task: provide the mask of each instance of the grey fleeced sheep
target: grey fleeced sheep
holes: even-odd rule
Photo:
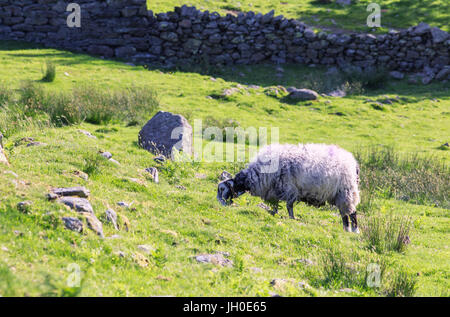
[[[238,173],[235,177],[221,182],[218,187],[217,198],[221,204],[226,205],[235,198],[248,191],[251,195],[260,197],[274,206],[278,206],[278,201],[285,201],[290,218],[294,218],[293,207],[295,202],[302,201],[315,206],[321,206],[327,202],[338,207],[343,220],[344,230],[358,233],[356,207],[360,201],[358,185],[359,181],[359,166],[352,154],[335,145],[315,144],[300,144],[298,145],[270,145],[263,148],[247,168]],[[274,207],[273,214],[277,213],[278,208]],[[351,220],[351,228],[349,222],[349,216]]]

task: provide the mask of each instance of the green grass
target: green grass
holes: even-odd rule
[[[80,123],[59,126],[50,120],[30,119],[3,106],[0,111],[0,129],[9,124],[12,117],[18,123],[3,141],[11,166],[0,166],[0,294],[4,296],[42,295],[63,296],[150,296],[155,295],[196,296],[268,296],[272,291],[287,296],[380,296],[393,295],[448,296],[450,267],[449,262],[448,237],[450,225],[448,210],[426,200],[404,201],[386,192],[386,188],[375,186],[370,210],[361,210],[361,220],[375,212],[411,217],[413,224],[408,247],[402,252],[373,252],[362,237],[344,232],[336,209],[328,206],[319,209],[301,204],[295,207],[296,220],[288,219],[284,204],[278,215],[273,216],[257,206],[259,199],[245,195],[236,200],[237,206],[221,207],[215,199],[218,177],[224,169],[234,174],[244,165],[237,163],[183,163],[169,162],[160,167],[160,184],[153,184],[145,175],[144,168],[157,166],[151,154],[136,146],[140,126],[128,126],[126,118],[107,124]],[[160,110],[184,114],[189,120],[204,119],[207,124],[225,127],[229,122],[240,127],[280,127],[280,142],[314,142],[335,143],[355,153],[377,145],[392,146],[399,157],[407,158],[410,153],[426,158],[433,157],[448,166],[450,154],[438,147],[449,140],[449,87],[441,83],[411,86],[404,81],[388,81],[382,89],[370,89],[342,98],[323,97],[317,102],[292,104],[284,102],[283,93],[277,97],[265,95],[266,88],[278,85],[304,87],[311,84],[323,89],[325,69],[286,65],[283,78],[274,77],[275,66],[265,65],[248,67],[199,69],[195,72],[176,70],[146,69],[68,52],[9,42],[0,42],[0,87],[10,88],[1,90],[0,101],[17,99],[24,81],[32,81],[49,94],[70,93],[75,86],[87,85],[98,91],[120,90],[131,86],[157,92]],[[59,205],[46,200],[45,195],[51,187],[85,185],[91,192],[91,201],[97,216],[101,219],[106,209],[111,208],[130,221],[130,230],[115,231],[111,224],[104,224],[105,239],[101,239],[89,230],[80,234],[63,229],[61,217],[75,214]],[[234,267],[222,268],[196,263],[194,255],[219,251],[228,252],[234,263]],[[376,262],[386,268],[382,288],[369,288],[364,282],[366,265]],[[342,274],[333,275],[323,260],[329,249],[336,251],[335,264],[357,264],[358,276],[350,277],[343,265]],[[79,264],[82,274],[82,288],[70,288],[66,282],[71,273],[67,269],[71,263]],[[47,59],[56,65],[57,74],[54,83],[41,83],[41,66]],[[295,286],[277,290],[269,284],[274,277],[306,282],[311,286],[304,288]],[[370,100],[386,97],[400,99],[382,111],[372,108]],[[17,203],[25,200],[33,201],[30,214],[21,214],[16,207]],[[117,166],[99,157],[97,151],[109,151],[121,165]],[[28,147],[19,139],[30,136],[48,146]],[[228,97],[211,98],[233,86],[240,90]],[[151,245],[155,250],[147,255],[137,248],[143,244]],[[73,174],[74,170],[88,172],[89,180],[85,181]],[[118,201],[133,203],[130,210],[117,206]],[[93,139],[79,133],[79,129],[87,130],[98,137]],[[340,288],[352,288],[352,293],[340,292]],[[262,86],[257,89],[246,89],[250,84]],[[8,170],[18,174],[17,180]],[[393,166],[400,173],[404,169]],[[261,272],[252,271],[256,266]]]
[[[283,15],[289,18],[297,18],[314,26],[348,30],[365,31],[370,30],[365,23],[370,12],[366,11],[367,6],[374,1],[368,0],[361,0],[349,6],[341,6],[335,3],[323,4],[315,0],[286,0],[282,1],[248,0],[243,1],[233,0],[192,0],[187,2],[176,0],[149,0],[147,6],[156,13],[170,11],[176,6],[180,6],[184,4],[193,5],[202,10],[216,11],[222,14],[243,12],[250,11],[266,13],[273,9],[276,15]],[[421,1],[411,0],[380,0],[375,2],[380,5],[382,11],[381,20],[382,31],[386,31],[390,28],[406,28],[424,22],[447,31],[450,31],[448,22],[450,17],[447,0],[425,0]]]

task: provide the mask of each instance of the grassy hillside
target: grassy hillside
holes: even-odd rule
[[[368,5],[374,1],[368,0],[360,0],[349,6],[343,6],[336,4],[334,0],[329,1],[307,0],[268,1],[264,0],[227,0],[223,1],[215,0],[192,0],[187,2],[176,0],[148,0],[148,8],[156,12],[164,12],[172,10],[176,6],[180,6],[184,4],[193,5],[202,10],[216,11],[223,14],[230,13],[235,13],[250,11],[266,13],[273,9],[277,13],[289,18],[297,18],[312,25],[350,30],[367,31],[366,20],[369,14],[366,10]],[[425,0],[421,1],[411,0],[380,0],[375,2],[380,5],[382,12],[381,24],[384,30],[391,28],[405,28],[425,22],[449,32],[448,21],[450,17],[449,3],[445,0]]]
[[[450,270],[448,240],[450,226],[448,198],[448,151],[441,144],[448,142],[450,97],[448,84],[436,83],[426,86],[412,86],[403,81],[388,81],[382,89],[365,89],[353,82],[345,98],[322,97],[315,103],[287,103],[280,87],[278,95],[273,94],[277,85],[313,88],[324,93],[332,86],[324,69],[287,65],[281,70],[271,66],[254,66],[219,69],[204,67],[174,70],[146,69],[78,54],[8,42],[0,42],[0,85],[4,102],[0,112],[0,129],[5,136],[3,142],[11,167],[0,165],[0,296],[19,295],[145,296],[162,295],[189,296],[268,296],[275,293],[285,296],[374,296],[398,295],[448,296]],[[129,88],[153,91],[158,95],[159,109],[184,114],[192,124],[194,119],[203,119],[206,125],[226,126],[231,121],[242,127],[280,127],[280,142],[314,142],[335,143],[355,153],[361,153],[363,186],[360,214],[365,233],[358,235],[343,232],[337,210],[329,205],[319,209],[302,204],[295,207],[296,220],[289,220],[284,205],[276,217],[258,206],[260,199],[244,195],[232,207],[221,207],[215,200],[218,176],[224,169],[234,174],[244,165],[239,163],[154,163],[153,155],[137,147],[137,134],[145,120],[133,126],[116,111],[117,116],[100,124],[82,123],[62,125],[51,117],[49,108],[10,112],[23,96],[24,82],[28,80],[54,98],[61,94],[69,94],[73,87],[90,87],[98,92]],[[122,226],[118,232],[109,224],[104,224],[104,240],[88,229],[82,235],[65,229],[60,217],[77,214],[45,198],[51,187],[85,185],[91,192],[90,200],[99,219],[104,220],[104,211],[110,207],[130,221],[129,232]],[[369,232],[383,233],[376,225],[377,216],[397,230],[411,220],[410,242],[400,251],[376,248],[390,238],[368,239]],[[232,267],[221,267],[196,262],[196,254],[226,252],[234,263]],[[373,160],[363,155],[376,145],[391,146],[399,156],[399,162],[389,159]],[[366,281],[367,266],[374,262],[385,269],[379,288],[368,287]],[[81,268],[83,286],[74,289],[66,285],[72,262]],[[40,81],[46,60],[56,65],[56,80],[47,84]],[[143,171],[152,165],[160,170],[160,184],[154,184]],[[97,151],[109,151],[120,164],[116,165],[100,157]],[[31,201],[30,214],[21,213],[16,206],[20,201]],[[47,145],[27,148],[24,137],[30,137]],[[387,178],[387,168],[398,172],[399,178],[394,181]],[[399,102],[380,105],[372,100],[392,98]],[[231,96],[222,96],[223,91],[233,87],[238,89]],[[422,190],[426,197],[413,199],[414,190]],[[75,171],[88,173],[88,181],[77,177]],[[90,131],[97,139],[86,137],[79,129]],[[120,200],[131,204],[130,208],[118,207]],[[139,245],[150,246],[147,254]],[[273,278],[285,281],[271,285]]]

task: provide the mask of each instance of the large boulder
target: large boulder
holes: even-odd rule
[[[186,119],[182,115],[174,114],[168,112],[160,111],[150,120],[144,126],[139,133],[139,145],[143,148],[155,154],[162,154],[167,157],[172,157],[173,148],[186,154],[191,155],[192,153],[192,137],[193,135],[192,128]]]

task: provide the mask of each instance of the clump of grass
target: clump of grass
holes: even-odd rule
[[[355,155],[361,166],[361,178],[362,200],[361,208],[370,209],[375,197],[381,195],[387,199],[394,198],[418,204],[430,204],[444,208],[450,208],[450,169],[444,162],[433,156],[420,156],[417,154],[406,154],[402,155],[391,147],[383,147],[379,146],[372,147],[364,151],[358,150]]]
[[[409,235],[413,224],[411,217],[391,214],[387,215],[380,213],[364,217],[361,225],[362,233],[361,238],[367,243],[368,247],[376,252],[381,253],[391,251],[401,252],[405,251],[410,241]]]
[[[410,297],[414,295],[417,289],[417,276],[413,274],[408,273],[405,271],[401,270],[396,272],[395,272],[391,282],[386,288],[384,293],[390,297]]]
[[[380,270],[378,272],[380,281],[384,277],[387,266],[386,262],[380,258],[369,257],[361,258],[357,253],[349,254],[345,254],[335,249],[328,248],[323,251],[320,258],[320,267],[322,278],[318,283],[328,287],[337,288],[344,287],[358,289],[369,289],[374,286],[368,284],[368,277],[372,272],[368,269],[370,264],[376,264]]]
[[[84,121],[95,124],[103,124],[115,122],[124,122],[128,125],[135,125],[141,123],[150,118],[155,111],[159,108],[159,102],[155,92],[151,89],[139,87],[128,88],[116,91],[110,90],[103,90],[93,86],[75,86],[71,92],[49,93],[41,86],[31,81],[23,82],[21,87],[18,91],[18,100],[14,102],[9,101],[10,106],[14,106],[14,109],[22,109],[19,112],[21,120],[47,115],[52,123],[57,126],[76,124],[80,123]]]
[[[344,77],[346,81],[353,85],[358,84],[364,89],[372,90],[377,89],[383,88],[387,82],[388,74],[387,70],[383,68],[379,67],[370,67],[363,69],[358,68],[353,66],[348,66],[343,68]]]
[[[83,161],[81,170],[90,176],[100,175],[103,169],[106,164],[106,159],[98,153],[95,151],[88,151],[90,152],[86,152],[83,156]]]
[[[46,63],[46,67],[45,72],[43,71],[44,74],[43,75],[42,81],[45,82],[52,82],[55,80],[56,76],[56,67],[52,62],[48,61]]]

